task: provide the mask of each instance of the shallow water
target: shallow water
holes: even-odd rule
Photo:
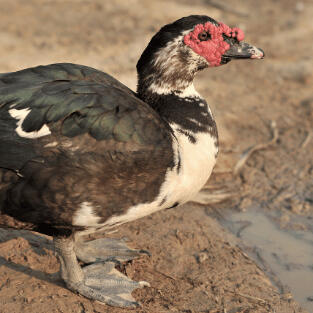
[[[228,214],[224,223],[232,232],[242,239],[244,245],[248,248],[249,252],[254,251],[257,256],[257,261],[261,261],[262,265],[266,264],[270,271],[280,280],[280,289],[282,285],[286,285],[295,298],[304,308],[313,313],[313,233],[310,231],[305,231],[283,230],[279,228],[271,217],[260,210],[235,213]]]

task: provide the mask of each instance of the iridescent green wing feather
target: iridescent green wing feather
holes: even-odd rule
[[[72,64],[53,64],[0,75],[0,141],[1,145],[0,152],[0,167],[17,167],[35,154],[31,148],[34,139],[25,138],[16,134],[18,120],[11,118],[10,109],[23,110],[27,109],[30,111],[21,125],[23,131],[29,133],[40,130],[44,125],[48,126],[53,136],[63,136],[71,138],[87,134],[98,141],[111,140],[122,143],[136,144],[142,146],[160,146],[164,141],[168,142],[168,130],[163,122],[153,109],[136,97],[132,91],[107,74],[88,67]],[[4,153],[7,146],[11,146],[11,152]]]

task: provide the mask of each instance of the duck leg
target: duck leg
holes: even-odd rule
[[[143,254],[150,255],[148,251],[144,250],[130,249],[126,244],[124,240],[122,240],[111,238],[102,238],[89,241],[83,241],[81,237],[77,237],[75,241],[74,251],[75,251],[77,258],[85,263],[93,263],[101,261],[112,261],[123,262],[132,260],[135,258],[139,257]]]
[[[137,282],[133,281],[115,269],[115,263],[111,262],[91,264],[82,268],[78,263],[76,255],[74,251],[74,242],[71,237],[65,238],[56,237],[54,240],[55,249],[60,261],[61,271],[61,275],[66,284],[69,289],[82,295],[90,299],[96,300],[112,306],[127,307],[136,307],[140,304],[132,297],[131,292],[135,289],[150,285],[145,281]]]

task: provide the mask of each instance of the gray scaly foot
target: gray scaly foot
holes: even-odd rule
[[[132,260],[139,257],[143,254],[150,255],[149,251],[142,250],[132,249],[127,246],[124,240],[122,240],[111,238],[101,238],[96,240],[88,241],[84,241],[84,242],[80,240],[75,242],[74,250],[76,254],[78,259],[88,264],[98,262],[112,261],[123,262]]]
[[[131,295],[132,291],[138,288],[142,288],[146,286],[150,286],[148,282],[143,281],[137,282],[133,281],[114,268],[115,264],[112,262],[105,263],[97,263],[89,265],[83,268],[84,281],[68,285],[69,288],[88,298],[94,299],[112,306],[127,307],[135,308],[139,306],[139,304]]]
[[[102,263],[95,263],[81,268],[78,263],[74,250],[74,241],[70,238],[55,238],[54,241],[56,250],[61,266],[61,275],[67,286],[71,290],[91,299],[113,306],[133,308],[139,306],[139,303],[135,301],[131,294],[134,289],[150,286],[147,282],[143,281],[137,282],[133,281],[114,268],[115,263],[111,262]]]

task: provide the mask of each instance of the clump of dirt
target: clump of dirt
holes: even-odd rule
[[[313,214],[313,166],[312,162],[313,142],[312,134],[313,110],[312,83],[313,48],[310,39],[313,34],[312,20],[313,4],[309,1],[281,1],[265,0],[261,2],[196,0],[191,4],[187,1],[100,1],[70,1],[19,0],[1,3],[0,36],[0,72],[7,72],[41,64],[68,62],[88,65],[108,72],[133,89],[136,85],[135,63],[151,36],[164,24],[190,14],[205,14],[232,26],[238,26],[246,32],[246,41],[265,49],[266,57],[263,61],[232,62],[224,67],[207,70],[200,74],[195,84],[198,90],[207,100],[215,114],[220,134],[221,150],[214,174],[201,196],[201,204],[192,204],[156,214],[123,226],[113,237],[127,237],[133,247],[150,250],[152,257],[145,256],[125,265],[125,271],[132,279],[150,281],[151,287],[134,291],[135,296],[143,305],[134,312],[160,313],[165,312],[282,312],[306,312],[293,299],[292,295],[276,288],[254,261],[239,248],[240,241],[222,228],[214,218],[223,216],[225,208],[237,211],[255,209],[274,212],[280,228],[313,230],[308,226]],[[0,313],[83,312],[124,312],[128,310],[105,306],[74,294],[66,289],[58,274],[59,266],[52,250],[51,238],[28,232],[0,229]],[[233,171],[246,149],[271,141],[273,137],[273,124],[278,137],[270,144],[249,154],[236,176]],[[214,193],[221,195],[221,190],[225,190],[232,196],[222,204],[206,204]]]

